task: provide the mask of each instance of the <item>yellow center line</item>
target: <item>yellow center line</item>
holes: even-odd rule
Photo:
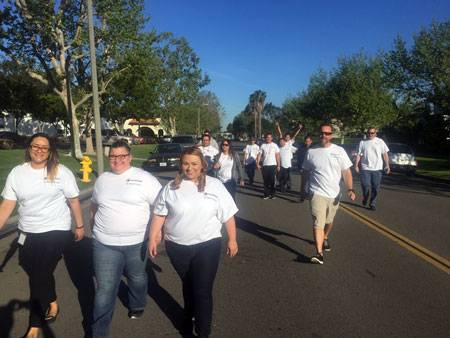
[[[355,218],[396,243],[419,257],[430,263],[439,269],[450,275],[450,261],[445,258],[440,256],[416,243],[402,235],[390,229],[376,221],[342,203],[340,204],[342,209],[351,216]]]

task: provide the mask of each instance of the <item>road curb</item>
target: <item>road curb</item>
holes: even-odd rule
[[[17,227],[18,219],[19,219],[18,215],[14,215],[8,219],[5,225],[0,232],[0,239],[7,236],[13,232],[17,231]],[[80,201],[83,201],[87,199],[92,195],[93,187],[80,191],[79,195]]]

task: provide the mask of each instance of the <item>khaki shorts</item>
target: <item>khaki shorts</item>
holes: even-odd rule
[[[311,212],[313,217],[313,225],[315,229],[323,229],[325,226],[325,224],[332,224],[339,206],[339,196],[335,198],[329,198],[315,194],[314,193],[310,201]]]

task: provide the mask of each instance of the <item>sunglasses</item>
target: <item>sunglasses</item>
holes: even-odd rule
[[[332,135],[332,132],[320,132],[320,136],[321,135],[329,136]]]
[[[230,145],[228,144],[224,144],[221,146],[225,146],[228,147]]]
[[[368,132],[369,135],[373,135],[377,133],[375,132]]]

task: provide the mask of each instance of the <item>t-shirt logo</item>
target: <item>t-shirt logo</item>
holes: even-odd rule
[[[138,179],[132,179],[130,178],[126,180],[126,185],[133,185],[138,186],[142,185],[142,180]]]

